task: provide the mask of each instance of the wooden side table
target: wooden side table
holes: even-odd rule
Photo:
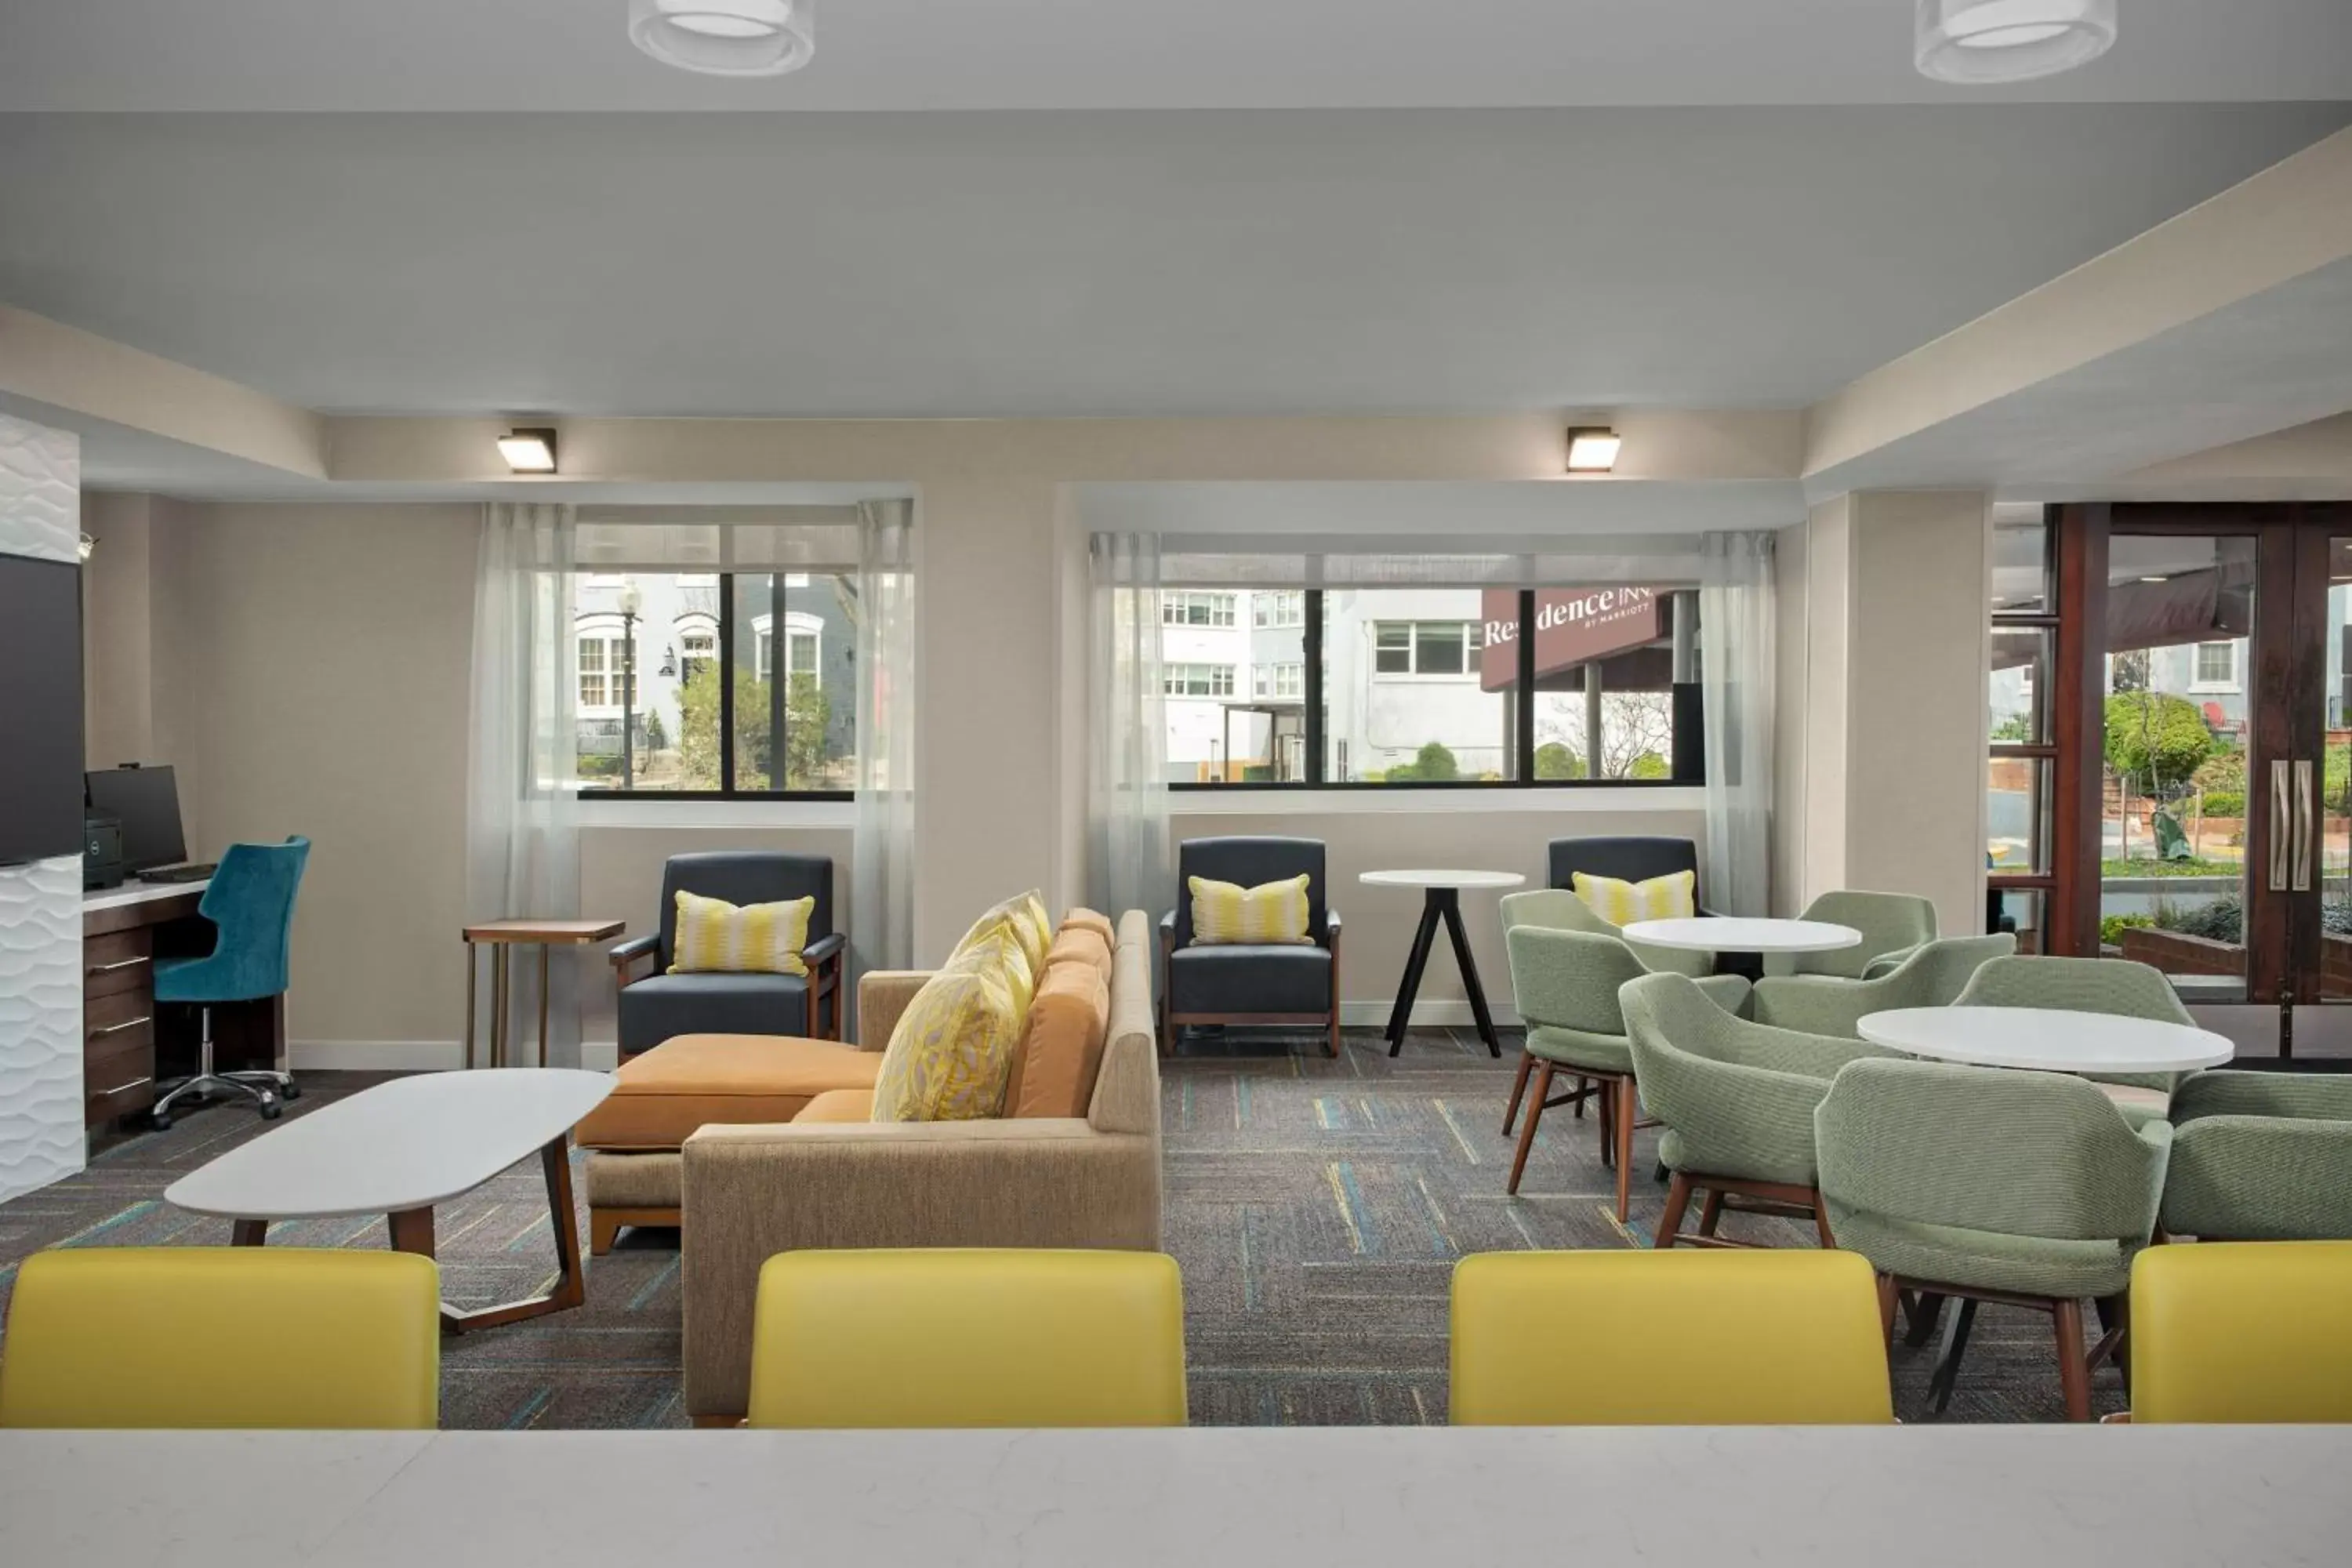
[[[493,1013],[488,1047],[489,1067],[507,1066],[510,953],[515,945],[536,945],[539,949],[539,1035],[538,1067],[547,1067],[550,951],[555,945],[581,946],[610,940],[625,931],[625,921],[604,920],[562,920],[523,918],[482,922],[461,929],[467,950],[467,1009],[465,1034],[465,1067],[470,1069],[475,1066],[477,946],[488,945],[491,951],[491,998]]]

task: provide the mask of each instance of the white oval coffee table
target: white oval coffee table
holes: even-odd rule
[[[1410,1015],[1440,922],[1445,925],[1480,1036],[1495,1058],[1503,1055],[1461,920],[1459,896],[1462,889],[1500,890],[1520,887],[1528,880],[1522,873],[1454,869],[1396,869],[1362,872],[1359,881],[1371,887],[1421,889],[1424,895],[1424,907],[1386,1032],[1392,1058],[1400,1053]]]
[[[1978,1066],[2081,1074],[2184,1072],[2223,1064],[2234,1058],[2234,1044],[2220,1034],[2176,1023],[2072,1010],[1991,1006],[1948,1006],[1886,1010],[1863,1016],[1855,1027],[1863,1039],[1915,1056]]]
[[[385,1214],[393,1248],[432,1258],[435,1251],[433,1206],[474,1189],[536,1151],[541,1158],[559,1263],[558,1282],[546,1296],[468,1312],[442,1306],[442,1323],[448,1331],[494,1326],[582,1304],[585,1289],[568,1158],[570,1129],[612,1092],[610,1074],[571,1069],[497,1068],[463,1072],[436,1072],[395,1079],[316,1108],[218,1157],[167,1187],[165,1200],[189,1212],[230,1218],[234,1245],[261,1246],[271,1220]]]
[[[1802,920],[1740,917],[1694,917],[1637,921],[1622,928],[1625,938],[1660,947],[1711,952],[1799,953],[1841,950],[1859,945],[1864,939],[1858,930],[1840,924]]]

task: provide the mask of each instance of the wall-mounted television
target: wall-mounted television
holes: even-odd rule
[[[0,554],[0,865],[81,854],[82,844],[84,745],[80,572],[77,564]]]

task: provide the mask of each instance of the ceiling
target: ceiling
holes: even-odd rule
[[[625,0],[9,0],[0,19],[0,103],[17,110],[914,110],[1907,103],[2009,99],[2109,102],[2310,99],[2340,95],[2352,77],[2352,5],[2327,0],[2129,0],[2116,49],[2089,68],[1993,95],[1929,83],[1911,68],[1912,0],[822,0],[814,64],[791,77],[734,83],[679,74],[637,55],[625,38]]]
[[[829,115],[0,115],[0,300],[328,412],[882,416],[1162,416],[1461,412],[1626,405],[1798,406],[2083,262],[2351,121],[2343,103]]]

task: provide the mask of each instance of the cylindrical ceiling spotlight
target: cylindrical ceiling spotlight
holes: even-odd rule
[[[2116,37],[2116,0],[1916,0],[1916,65],[1922,75],[1955,84],[1978,85],[2022,81],[2061,73],[2096,59],[2112,47]]]
[[[629,32],[632,42],[645,53],[668,65],[700,73],[739,76],[769,76],[787,73],[806,65],[814,54],[814,0],[629,0]]]

